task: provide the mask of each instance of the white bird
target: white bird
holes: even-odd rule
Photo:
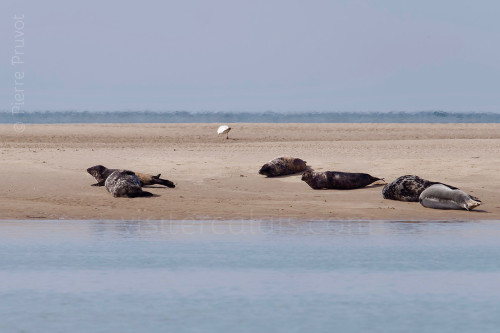
[[[226,125],[223,125],[219,127],[217,131],[218,135],[222,134],[226,134],[226,139],[228,139],[228,134],[231,129],[231,128]]]

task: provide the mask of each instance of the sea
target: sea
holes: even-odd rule
[[[500,327],[500,221],[319,221],[274,220],[191,221],[73,220],[0,221],[0,332],[328,332],[498,332]]]
[[[406,112],[401,111],[385,112],[275,112],[271,111],[259,112],[201,111],[197,112],[185,111],[146,111],[25,111],[13,113],[6,111],[0,111],[0,123],[7,124],[21,123],[26,124],[89,123],[222,123],[233,123],[237,122],[256,123],[500,123],[500,113],[476,112],[458,112],[436,111]]]

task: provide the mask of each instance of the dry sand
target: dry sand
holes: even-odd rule
[[[233,124],[229,140],[215,135],[219,124],[153,124],[29,125],[21,132],[16,132],[13,125],[0,125],[0,174],[2,181],[0,207],[0,219],[289,219],[459,220],[500,219],[500,124],[251,124]],[[448,183],[480,198],[484,204],[476,211],[450,211],[427,209],[419,204],[384,200],[381,193],[382,184],[356,190],[313,190],[296,175],[274,178],[259,176],[258,169],[269,160],[283,154],[305,159],[316,171],[366,172],[390,182],[401,175],[414,174],[426,179]],[[85,169],[96,164],[154,174],[160,173],[177,184],[175,190],[157,186],[146,189],[159,196],[151,198],[113,198],[104,187],[91,187],[94,180]]]

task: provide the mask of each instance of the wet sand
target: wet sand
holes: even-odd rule
[[[500,124],[232,124],[229,141],[216,135],[218,124],[133,124],[29,125],[21,132],[16,132],[13,125],[0,125],[0,173],[2,181],[2,198],[0,202],[0,219],[266,219],[343,219],[408,220],[470,220],[500,219]],[[313,190],[296,175],[268,179],[258,174],[259,168],[271,158],[287,155],[303,158],[316,171],[366,172],[389,182],[402,175],[411,174],[456,186],[482,200],[484,204],[476,211],[444,211],[424,208],[418,203],[407,203],[382,199],[382,184],[375,184],[366,188],[346,191],[334,190]],[[110,168],[124,168],[146,173],[157,174],[176,183],[176,189],[153,186],[146,189],[158,196],[151,198],[113,198],[104,187],[91,187],[95,180],[86,172],[86,168],[100,163]]]

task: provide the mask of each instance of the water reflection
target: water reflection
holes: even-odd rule
[[[495,332],[500,325],[499,253],[500,221],[300,221],[292,220],[242,221],[123,221],[2,221],[0,225],[0,332],[70,331],[74,332],[111,331],[186,332],[255,331],[294,332],[309,330],[328,333],[334,327],[341,331],[372,331],[401,332],[411,327],[426,332],[457,332],[468,326],[470,331]]]
[[[235,237],[257,236],[288,237],[296,236],[305,237],[319,237],[368,236],[372,237],[394,235],[400,235],[406,237],[413,235],[422,235],[426,237],[443,234],[451,235],[455,234],[482,235],[487,238],[498,236],[497,226],[500,221],[373,221],[363,220],[341,221],[327,221],[323,220],[305,221],[286,219],[277,219],[273,220],[235,220],[229,221],[211,220],[199,221],[185,220],[165,221],[151,220],[139,221],[135,220],[69,221],[56,220],[52,221],[0,221],[0,238],[6,241],[18,239],[66,239],[104,237],[129,238],[161,238],[168,239],[218,237],[230,236]]]

